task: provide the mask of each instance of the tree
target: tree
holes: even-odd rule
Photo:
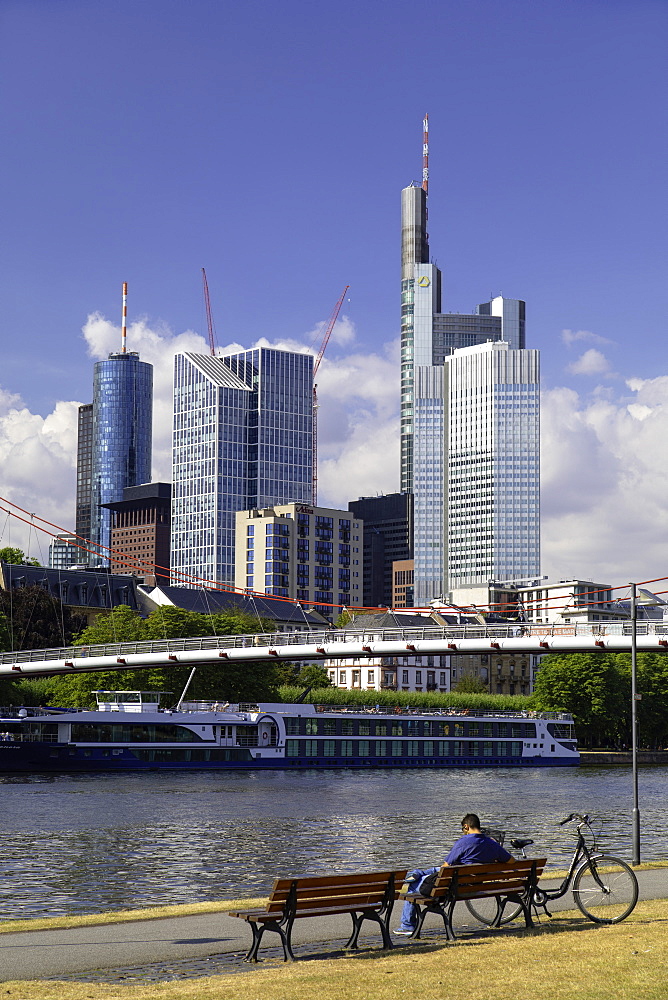
[[[159,641],[167,639],[222,635],[251,634],[258,630],[273,631],[273,622],[262,620],[238,608],[207,615],[171,607],[162,607],[155,610],[145,619],[127,606],[119,606],[84,629],[76,639],[76,644],[82,646],[138,641]],[[212,662],[199,664],[187,694],[194,699],[212,699],[235,701],[278,700],[279,672],[274,664],[249,660],[225,661],[212,652]],[[85,706],[94,703],[92,691],[101,689],[132,690],[137,689],[171,691],[176,702],[189,676],[191,667],[186,664],[167,668],[150,668],[133,671],[110,671],[65,676],[53,679],[50,697],[58,703]]]
[[[630,689],[628,675],[615,654],[601,653],[552,654],[543,660],[535,683],[535,698],[538,709],[567,711],[573,714],[579,741],[587,745],[615,745],[630,741],[629,715]]]
[[[146,638],[146,622],[138,612],[125,605],[115,607],[107,614],[98,616],[93,623],[89,625],[73,640],[75,645],[84,646],[136,641]]]
[[[295,679],[295,683],[304,687],[310,687],[316,689],[328,688],[332,686],[328,672],[325,668],[317,664],[305,664],[299,671]]]
[[[41,565],[34,557],[26,558],[24,552],[18,548],[8,546],[0,549],[0,562],[15,564],[35,566],[37,567]]]
[[[488,689],[484,682],[478,676],[468,673],[463,675],[454,688],[458,693],[477,694],[484,694],[488,693]]]
[[[37,585],[0,591],[0,613],[4,615],[8,630],[8,648],[16,650],[62,647],[71,644],[73,635],[81,628],[84,621],[83,616],[75,615],[57,598]]]

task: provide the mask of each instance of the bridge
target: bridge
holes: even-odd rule
[[[465,625],[441,627],[375,629],[366,631],[352,628],[312,632],[275,633],[161,640],[0,653],[0,676],[35,676],[172,666],[177,663],[191,666],[249,660],[308,662],[440,654],[503,653],[544,654],[554,652],[631,652],[632,626],[628,620],[566,625],[515,624],[501,625]],[[668,652],[668,624],[658,621],[641,621],[636,628],[638,651]]]

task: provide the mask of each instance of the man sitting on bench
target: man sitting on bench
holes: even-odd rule
[[[467,814],[461,821],[463,836],[455,842],[444,864],[453,865],[483,864],[497,862],[505,862],[511,859],[511,855],[496,840],[481,833],[479,817],[475,814]],[[403,906],[400,926],[393,931],[395,935],[410,936],[417,925],[417,910],[416,905],[408,901]],[[408,872],[406,879],[405,890],[411,892],[418,892],[426,878],[439,872],[439,868],[433,867],[426,869],[415,869]]]

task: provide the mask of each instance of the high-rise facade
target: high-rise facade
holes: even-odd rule
[[[173,447],[173,479],[171,564],[173,584],[186,584],[201,580],[233,587],[235,574],[235,512],[294,502],[309,503],[312,492],[312,416],[313,356],[267,348],[260,348],[222,357],[190,354],[178,355],[175,360]]]
[[[363,540],[363,599],[365,607],[393,607],[393,562],[410,560],[412,555],[413,533],[413,495],[405,493],[396,493],[374,497],[363,497],[348,503],[348,509],[364,523]]]
[[[539,571],[539,442],[538,353],[525,349],[525,302],[496,295],[469,314],[442,312],[442,271],[431,262],[427,226],[427,168],[422,186],[413,184],[402,191],[401,358],[401,490],[414,493],[414,599],[418,607],[472,581],[534,577]],[[428,123],[425,119],[425,163],[428,157]]]
[[[91,561],[108,564],[108,549],[111,543],[111,511],[101,505],[123,500],[123,488],[149,482],[151,478],[152,440],[152,365],[141,361],[137,352],[120,351],[95,364],[94,373],[92,415],[91,506],[91,521],[90,536],[93,547],[100,553],[91,557]]]
[[[506,340],[512,349],[525,348],[525,302],[498,296],[477,306],[472,314],[442,312],[442,273],[436,265],[429,262],[429,246],[427,232],[427,195],[422,187],[412,185],[402,190],[401,364],[401,491],[412,491],[413,483],[415,367],[420,366],[440,366],[454,350],[494,340]]]
[[[313,606],[328,618],[337,617],[341,606],[350,608],[362,606],[362,522],[346,511],[293,503],[238,512],[236,516],[236,584],[238,588],[294,599],[307,606]]]
[[[456,350],[441,366],[422,366],[415,369],[415,416],[414,491],[415,513],[414,555],[415,563],[415,602],[419,607],[440,596],[448,600],[453,589],[478,585],[492,580],[503,581],[540,575],[539,356],[536,350],[514,350],[503,340]]]
[[[92,464],[93,456],[92,442],[93,416],[93,403],[79,405],[78,413],[77,470],[76,493],[75,531],[78,538],[90,541],[91,533]],[[79,563],[88,563],[89,555],[83,548],[80,553]]]

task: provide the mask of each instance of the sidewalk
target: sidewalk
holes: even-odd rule
[[[236,971],[250,944],[251,934],[245,923],[220,912],[77,928],[0,934],[0,981],[70,978],[102,982],[130,981],[134,979],[156,979],[191,978]],[[315,918],[296,922],[293,934],[295,945],[302,954],[329,953],[343,946],[350,933],[350,916]],[[668,868],[637,871],[641,899],[668,898]],[[271,958],[282,957],[282,950],[268,947],[279,942],[276,935],[266,934],[267,946],[260,954]],[[380,933],[369,924],[369,930],[363,936],[364,946],[380,947]],[[458,922],[460,927],[481,928],[463,909]],[[571,893],[550,907],[554,910],[574,908]],[[407,945],[406,939],[395,939],[397,946]],[[324,948],[311,947],[324,942]]]

